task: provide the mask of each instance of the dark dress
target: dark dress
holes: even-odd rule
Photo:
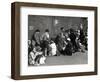
[[[72,46],[71,42],[67,40],[67,42],[66,40],[67,44],[65,50],[64,49],[65,55],[71,56],[72,54]]]
[[[76,41],[76,36],[74,32],[73,32],[68,36],[70,37],[73,49],[74,53],[75,52],[79,49],[78,48]]]

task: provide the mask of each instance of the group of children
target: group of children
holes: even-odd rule
[[[42,34],[42,38],[40,41],[40,35],[37,34],[39,34],[39,30],[36,30],[34,35],[33,35],[31,40],[28,40],[28,64],[31,65],[36,65],[36,66],[41,64],[45,64],[46,58],[46,56],[55,56],[56,54],[57,49],[56,45],[54,41],[49,39],[50,38],[48,32],[48,31],[47,29],[43,35]]]
[[[36,65],[36,66],[41,64],[45,64],[46,60],[46,57],[49,56],[54,56],[63,55],[67,55],[71,56],[73,52],[74,53],[78,51],[84,52],[87,47],[87,40],[85,36],[86,35],[81,35],[80,30],[77,30],[77,32],[72,29],[68,30],[65,31],[63,27],[61,29],[61,33],[60,33],[54,38],[50,38],[49,31],[47,28],[41,37],[40,32],[41,31],[37,29],[34,33],[31,40],[28,41],[28,64],[31,65]]]
[[[43,51],[41,47],[39,46],[35,46],[35,43],[33,39],[32,44],[31,46],[31,42],[29,39],[28,44],[29,42],[28,47],[28,55],[29,59],[28,57],[29,65],[36,65],[45,64],[46,56],[55,56],[56,55],[57,47],[56,49],[56,44],[52,41],[50,41],[49,45],[48,43],[48,48],[45,48],[45,50],[48,52]],[[47,49],[48,50],[46,50],[46,49]]]

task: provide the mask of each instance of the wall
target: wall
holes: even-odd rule
[[[51,32],[52,22],[52,17],[44,16],[36,16],[30,15],[28,19],[29,19],[28,25],[28,29],[31,25],[33,28],[32,30],[29,30],[28,35],[30,37],[28,37],[30,40],[35,30],[38,29],[40,30],[41,36],[45,31],[45,29],[49,29],[51,35],[52,30]]]
[[[0,14],[0,82],[16,82],[15,80],[10,79],[11,65],[11,2],[18,1],[32,2],[43,3],[61,4],[75,5],[79,5],[94,6],[98,6],[98,11],[99,9],[98,16],[98,23],[100,22],[100,0],[1,0],[0,3],[0,11],[1,9]],[[26,81],[31,82],[91,82],[89,81],[94,82],[100,82],[100,70],[97,72],[99,72],[97,76],[95,75],[91,76],[87,76],[71,77],[55,78],[46,79],[30,80],[17,81],[20,82],[28,82]],[[100,24],[98,24],[98,31],[98,35],[100,35]],[[99,56],[98,54],[98,62],[100,62],[100,54],[100,50],[98,52]],[[99,50],[100,48],[100,43],[98,43],[98,48]],[[98,41],[99,42],[100,42],[100,38],[99,36]],[[100,69],[100,63],[99,64],[98,69]]]
[[[71,28],[75,30],[79,29],[81,24],[82,24],[84,28],[82,29],[86,29],[83,31],[86,31],[87,25],[87,21],[88,23],[87,18],[82,18],[84,17],[80,18],[82,17],[69,17],[55,16],[47,16],[33,15],[29,15],[28,18],[28,39],[31,39],[33,34],[34,34],[35,30],[37,29],[41,30],[40,31],[41,36],[45,31],[45,29],[49,29],[49,31],[50,37],[55,38],[60,32],[60,28],[63,27],[64,27],[65,30],[67,30]]]

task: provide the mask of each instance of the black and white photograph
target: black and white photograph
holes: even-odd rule
[[[27,53],[28,61],[28,66],[46,66],[63,65],[72,65],[87,64],[88,62],[88,18],[86,17],[80,17],[62,16],[55,16],[37,15],[28,15],[28,41],[27,39],[28,47],[28,55]]]
[[[98,32],[97,25],[97,7],[89,6],[68,5],[54,4],[31,3],[19,2],[15,2],[13,3],[12,4],[12,46],[11,65],[11,69],[12,78],[15,79],[29,79],[48,78],[74,76],[93,75],[97,75],[97,30]]]

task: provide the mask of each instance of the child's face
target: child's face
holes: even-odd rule
[[[41,51],[41,47],[39,46],[35,47],[37,48],[37,51]]]
[[[36,32],[36,34],[40,34],[40,32]]]

